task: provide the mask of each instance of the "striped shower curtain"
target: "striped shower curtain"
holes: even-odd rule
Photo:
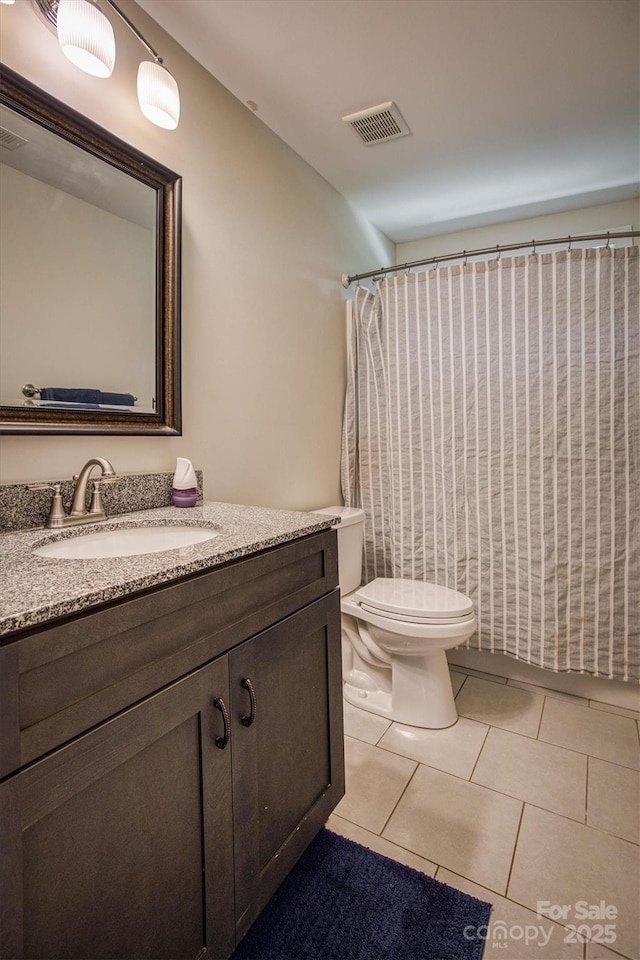
[[[474,600],[479,627],[467,646],[508,654],[540,667],[632,681],[640,680],[640,348],[639,247],[586,249],[492,260],[398,276],[378,282],[376,294],[357,287],[350,309],[350,343],[342,465],[344,502],[365,509],[365,578],[385,576],[424,579],[462,591]]]

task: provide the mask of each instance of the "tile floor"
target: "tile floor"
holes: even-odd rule
[[[440,731],[416,731],[345,704],[346,794],[327,824],[334,831],[494,904],[483,960],[615,960],[640,957],[640,714],[529,684],[457,669],[451,673],[460,720],[453,727]]]

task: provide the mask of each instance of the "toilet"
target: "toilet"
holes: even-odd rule
[[[457,721],[457,715],[445,651],[466,641],[475,631],[477,624],[472,602],[467,596],[446,587],[415,580],[379,578],[362,585],[362,569],[364,512],[361,508],[328,507],[313,512],[339,517],[341,522],[337,524],[339,580],[341,592],[343,671],[344,697],[348,702],[361,709],[416,728],[437,729],[451,726]]]

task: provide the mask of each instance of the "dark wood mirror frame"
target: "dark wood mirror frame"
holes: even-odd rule
[[[0,407],[0,433],[25,434],[181,435],[181,177],[134,148],[32,84],[5,66],[0,65],[0,102],[156,191],[156,412],[125,413],[89,410],[46,410],[41,407]]]

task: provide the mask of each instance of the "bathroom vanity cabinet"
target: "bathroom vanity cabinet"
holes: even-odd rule
[[[1,866],[2,957],[157,960],[165,958],[227,957],[344,793],[341,702],[339,601],[335,533],[323,531],[43,628],[15,635],[0,649],[2,686],[2,851]]]

